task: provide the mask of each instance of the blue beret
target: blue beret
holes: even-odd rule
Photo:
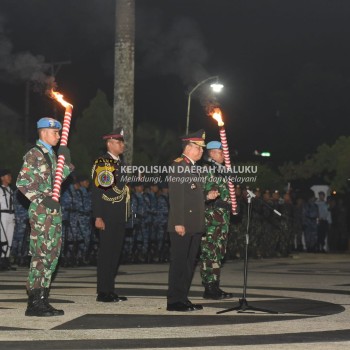
[[[58,121],[52,118],[50,118],[44,117],[46,118],[41,118],[37,123],[37,129],[48,128],[61,129],[62,127],[61,123]]]
[[[222,145],[221,142],[217,141],[212,141],[206,144],[208,145],[206,146],[207,150],[218,149],[222,149]]]

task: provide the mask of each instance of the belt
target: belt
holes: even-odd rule
[[[0,213],[14,214],[14,210],[0,210]]]

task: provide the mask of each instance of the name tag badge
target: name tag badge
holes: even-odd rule
[[[193,183],[192,183],[190,188],[193,190],[197,188],[197,185]]]

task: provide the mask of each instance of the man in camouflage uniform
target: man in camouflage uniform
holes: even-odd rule
[[[230,219],[230,213],[231,205],[227,179],[223,173],[211,171],[206,175],[205,189],[205,193],[214,190],[219,191],[219,196],[214,200],[206,201],[205,218],[206,233],[202,236],[201,245],[201,254],[200,258],[201,266],[200,270],[201,274],[202,282],[205,288],[203,298],[216,300],[219,299],[232,298],[234,294],[224,292],[220,287],[220,272],[222,261],[225,256],[228,238]],[[221,143],[217,141],[210,141],[207,145],[208,156],[216,162],[220,164],[224,163],[224,157]]]
[[[52,192],[55,173],[57,165],[57,159],[52,147],[57,145],[60,138],[59,132],[61,125],[58,121],[51,118],[43,118],[38,121],[37,126],[39,138],[34,147],[29,150],[25,155],[23,165],[17,179],[17,188],[30,200],[29,213],[29,218],[31,227],[30,244],[30,248],[31,260],[27,282],[28,301],[28,305],[25,316],[56,316],[64,314],[63,310],[57,310],[50,305],[48,301],[49,290],[52,276],[56,268],[61,248],[61,241],[62,219],[60,204],[52,199]],[[69,150],[65,145],[58,148],[58,155],[62,154],[65,158],[65,164],[63,170],[63,176],[65,179],[74,167],[70,164],[70,154]]]

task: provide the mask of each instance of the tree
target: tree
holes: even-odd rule
[[[133,159],[135,165],[163,165],[167,164],[179,154],[181,146],[177,135],[173,130],[161,128],[151,123],[144,122],[139,124],[136,128],[135,133],[135,143]]]
[[[3,150],[0,154],[0,168],[9,168],[14,176],[16,176],[23,162],[23,157],[26,151],[26,146],[21,138],[16,135],[15,132],[8,132],[8,130],[0,130],[0,149]]]
[[[113,123],[114,128],[119,127],[123,127],[125,134],[126,150],[125,155],[125,159],[128,164],[132,164],[133,146],[134,109],[134,77],[135,25],[135,0],[116,0],[116,23],[115,46],[115,67],[114,90],[114,100]]]
[[[76,121],[76,130],[72,134],[69,144],[72,152],[72,160],[76,167],[76,172],[79,173],[89,174],[91,170],[93,160],[102,153],[104,144],[102,140],[102,135],[110,132],[113,119],[113,111],[107,100],[105,93],[98,89],[96,96],[90,102],[88,108],[83,111],[82,116]]]
[[[285,164],[279,168],[284,177],[287,181],[301,179],[309,179],[316,176],[321,177],[323,181],[339,192],[345,192],[348,188],[348,179],[350,176],[350,165],[349,161],[350,155],[350,137],[340,136],[332,146],[326,144],[322,144],[313,155],[307,157],[303,162],[295,163],[290,162]]]

